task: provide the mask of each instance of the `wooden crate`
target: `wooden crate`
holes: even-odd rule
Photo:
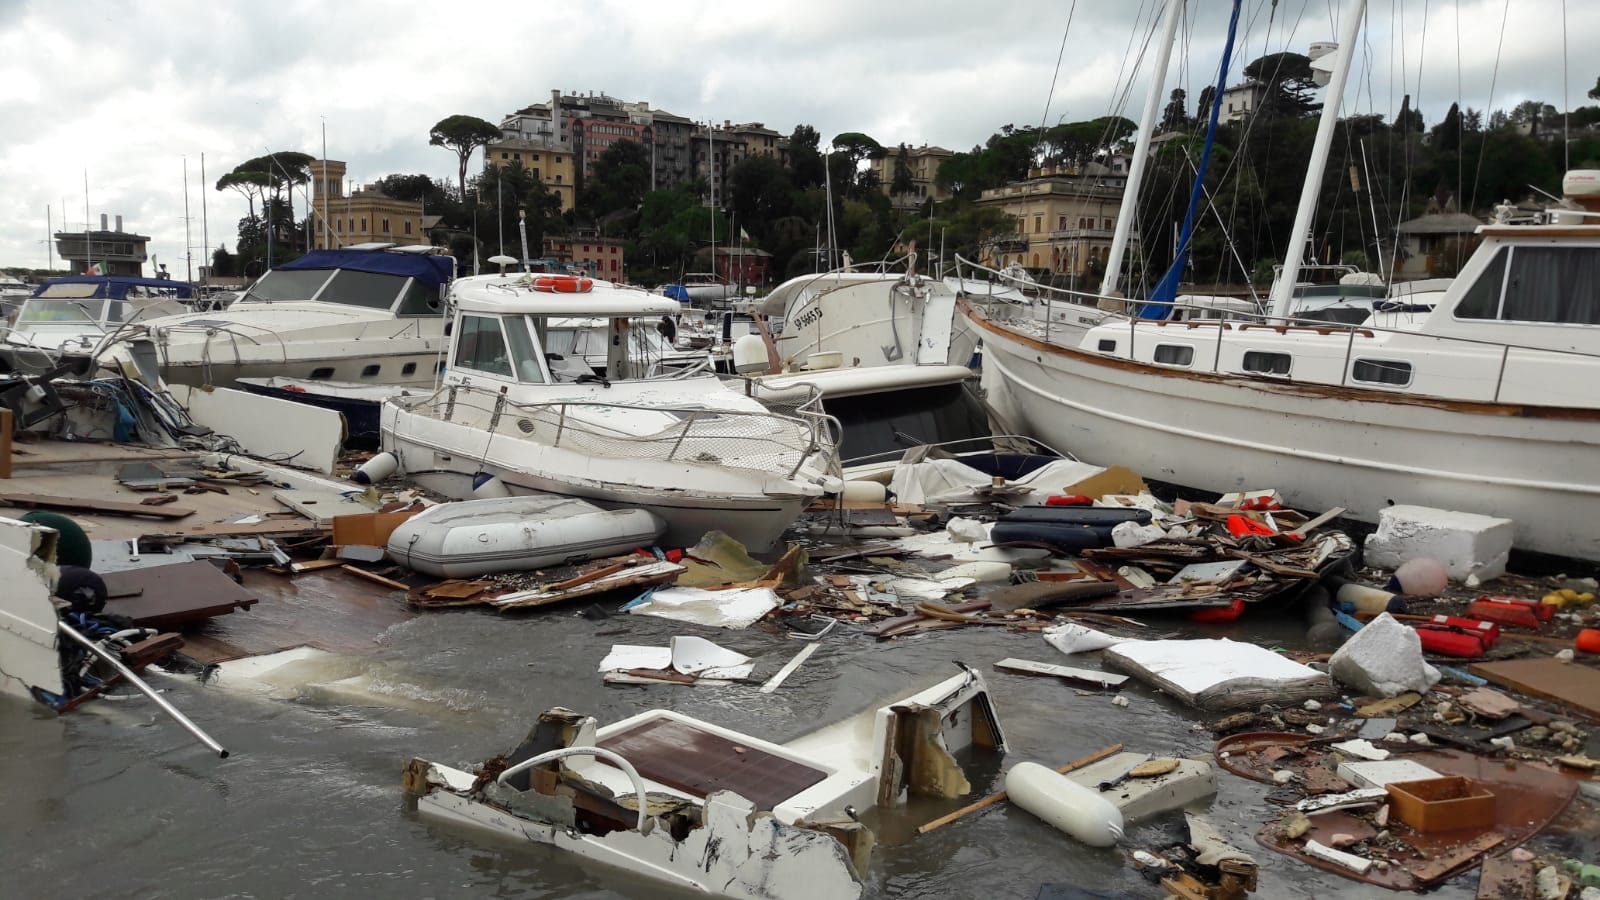
[[[1457,775],[1432,779],[1391,783],[1386,786],[1394,813],[1400,821],[1421,832],[1490,828],[1496,822],[1496,799],[1494,794],[1469,779]]]

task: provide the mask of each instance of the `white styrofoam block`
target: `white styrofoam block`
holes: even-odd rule
[[[1503,574],[1514,536],[1513,520],[1470,513],[1406,505],[1397,505],[1380,510],[1377,530],[1365,540],[1364,553],[1367,565],[1390,570],[1411,559],[1432,558],[1443,564],[1451,579],[1461,581],[1472,575],[1483,581]]]
[[[1385,611],[1363,627],[1331,656],[1328,671],[1334,678],[1367,696],[1391,697],[1408,692],[1427,693],[1439,680],[1442,674],[1423,659],[1420,638],[1415,630],[1397,621]]]
[[[1177,769],[1154,777],[1127,778],[1108,791],[1101,795],[1119,809],[1125,822],[1132,823],[1166,812],[1182,809],[1214,795],[1217,789],[1215,768],[1210,762],[1179,758]],[[1096,789],[1101,782],[1115,777],[1145,758],[1145,754],[1125,751],[1067,774],[1067,778],[1089,789]]]
[[[1351,761],[1340,764],[1337,769],[1338,776],[1357,788],[1373,788],[1384,787],[1391,783],[1425,780],[1441,777],[1438,773],[1412,760],[1402,758],[1382,761]]]

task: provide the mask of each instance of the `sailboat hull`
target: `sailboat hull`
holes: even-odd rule
[[[1193,373],[1059,347],[1024,336],[970,312],[985,341],[984,384],[991,402],[1018,427],[1091,463],[1126,465],[1150,477],[1212,491],[1276,488],[1295,506],[1308,509],[1344,507],[1353,518],[1372,523],[1387,505],[1414,503],[1513,519],[1518,548],[1583,559],[1600,557],[1600,411],[1456,401],[1326,385],[1298,384],[1275,379]]]

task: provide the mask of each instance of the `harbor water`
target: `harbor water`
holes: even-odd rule
[[[1056,680],[999,673],[991,663],[1008,656],[1061,661],[1040,637],[994,629],[956,629],[880,643],[841,624],[823,639],[823,647],[774,694],[758,694],[753,687],[604,687],[595,665],[612,643],[664,645],[674,633],[698,633],[757,659],[761,679],[804,645],[760,628],[720,631],[623,614],[598,620],[561,608],[519,618],[469,611],[435,612],[390,627],[370,652],[305,666],[264,692],[256,685],[157,676],[173,700],[234,754],[220,761],[140,699],[96,701],[64,717],[12,698],[0,698],[0,778],[6,801],[0,824],[0,853],[9,897],[146,898],[150,897],[263,898],[379,897],[634,898],[674,896],[663,889],[544,847],[513,844],[420,821],[399,786],[402,762],[415,755],[466,768],[515,744],[541,710],[560,705],[610,720],[661,706],[780,742],[955,672],[954,659],[982,670],[991,684],[1011,748],[1006,760],[1060,765],[1119,742],[1138,752],[1206,756],[1214,741],[1195,713],[1139,685],[1124,687],[1128,708],[1112,706],[1113,694],[1081,691]],[[918,801],[868,819],[880,839],[867,880],[867,896],[905,898],[1162,897],[1125,862],[1124,852],[1168,846],[1184,839],[1183,817],[1174,814],[1134,826],[1119,849],[1091,850],[1004,803],[918,838],[914,827],[965,803]],[[1375,890],[1274,855],[1253,841],[1267,814],[1263,786],[1221,773],[1211,819],[1261,863],[1260,897],[1366,898]],[[1234,637],[1293,646],[1301,628],[1288,616],[1269,618]],[[998,789],[1003,765],[995,763],[973,781],[980,794]],[[1470,898],[1476,878],[1468,874],[1436,895]],[[1153,620],[1151,632],[1180,629],[1181,622]],[[1592,851],[1595,837],[1541,837],[1576,842]]]

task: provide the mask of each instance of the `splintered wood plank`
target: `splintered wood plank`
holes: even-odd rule
[[[1073,682],[1101,688],[1117,688],[1122,686],[1131,676],[1080,669],[1070,667],[1015,658],[1008,658],[994,663],[996,668],[1021,674],[1051,676]]]
[[[17,493],[0,493],[0,505],[7,505],[16,507],[102,514],[177,519],[192,515],[194,510],[186,507],[170,506],[148,506],[138,503]]]

